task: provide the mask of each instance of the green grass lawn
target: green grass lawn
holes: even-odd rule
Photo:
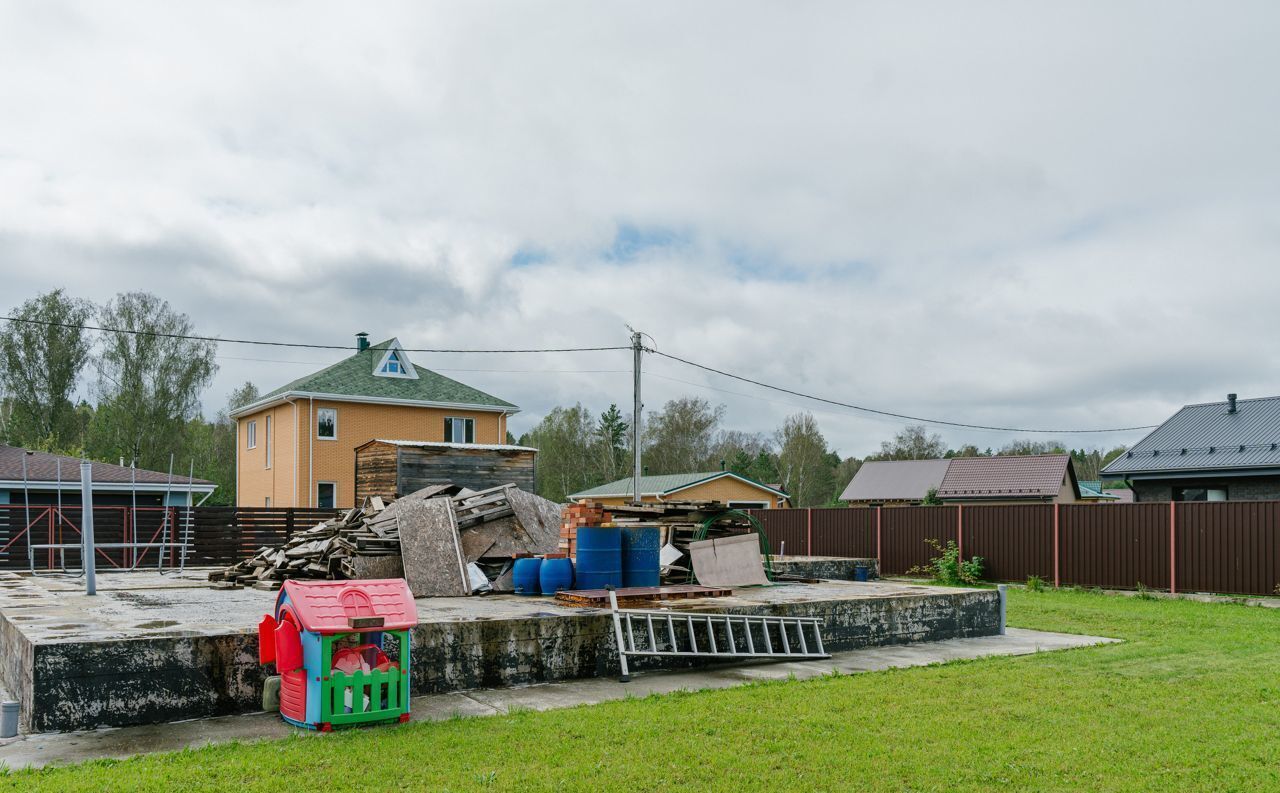
[[[797,682],[767,683],[720,691],[672,695],[563,710],[344,732],[322,737],[212,748],[2,776],[0,785],[26,791],[121,790],[545,790],[1023,790],[1280,790],[1280,612],[1256,607],[1116,597],[1080,592],[1015,592],[1010,593],[1010,623],[1019,627],[1120,637],[1125,644]]]

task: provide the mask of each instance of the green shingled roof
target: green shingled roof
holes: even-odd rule
[[[398,344],[395,339],[389,339],[359,352],[333,365],[289,383],[264,395],[255,405],[290,392],[325,394],[342,397],[383,399],[441,403],[456,405],[517,409],[516,405],[414,364],[417,378],[374,376],[374,369],[392,344]],[[405,352],[398,352],[401,360],[408,360]]]
[[[786,494],[744,477],[723,471],[643,476],[640,479],[641,495],[661,495],[682,489],[701,482],[728,475],[736,477],[768,491],[785,496]],[[575,500],[587,498],[614,497],[632,497],[633,478],[629,477],[569,495],[570,499]]]

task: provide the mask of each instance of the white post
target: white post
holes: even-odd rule
[[[997,588],[999,600],[999,635],[1006,635],[1006,619],[1007,597],[1007,585],[1003,584],[999,584]]]
[[[82,513],[82,562],[86,579],[86,594],[91,595],[96,595],[96,568],[94,554],[93,503],[91,462],[86,459],[81,461]]]
[[[632,430],[633,456],[633,502],[641,503],[640,481],[642,474],[641,443],[642,406],[641,393],[641,376],[642,334],[638,332],[633,332],[632,337],[633,361],[633,376],[634,380],[633,393],[634,400]]]

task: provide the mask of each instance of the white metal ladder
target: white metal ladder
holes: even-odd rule
[[[621,682],[629,682],[628,656],[732,658],[817,659],[831,657],[823,648],[821,632],[822,622],[819,618],[623,609],[619,609],[615,592],[610,589],[609,596],[622,674]]]

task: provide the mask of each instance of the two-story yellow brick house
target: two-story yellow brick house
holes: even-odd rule
[[[519,411],[518,406],[413,364],[396,338],[371,346],[361,332],[355,354],[327,368],[282,386],[232,413],[237,426],[237,461],[236,498],[238,506],[344,507],[355,504],[355,448],[374,439],[459,443],[504,444],[507,431],[507,417]]]

